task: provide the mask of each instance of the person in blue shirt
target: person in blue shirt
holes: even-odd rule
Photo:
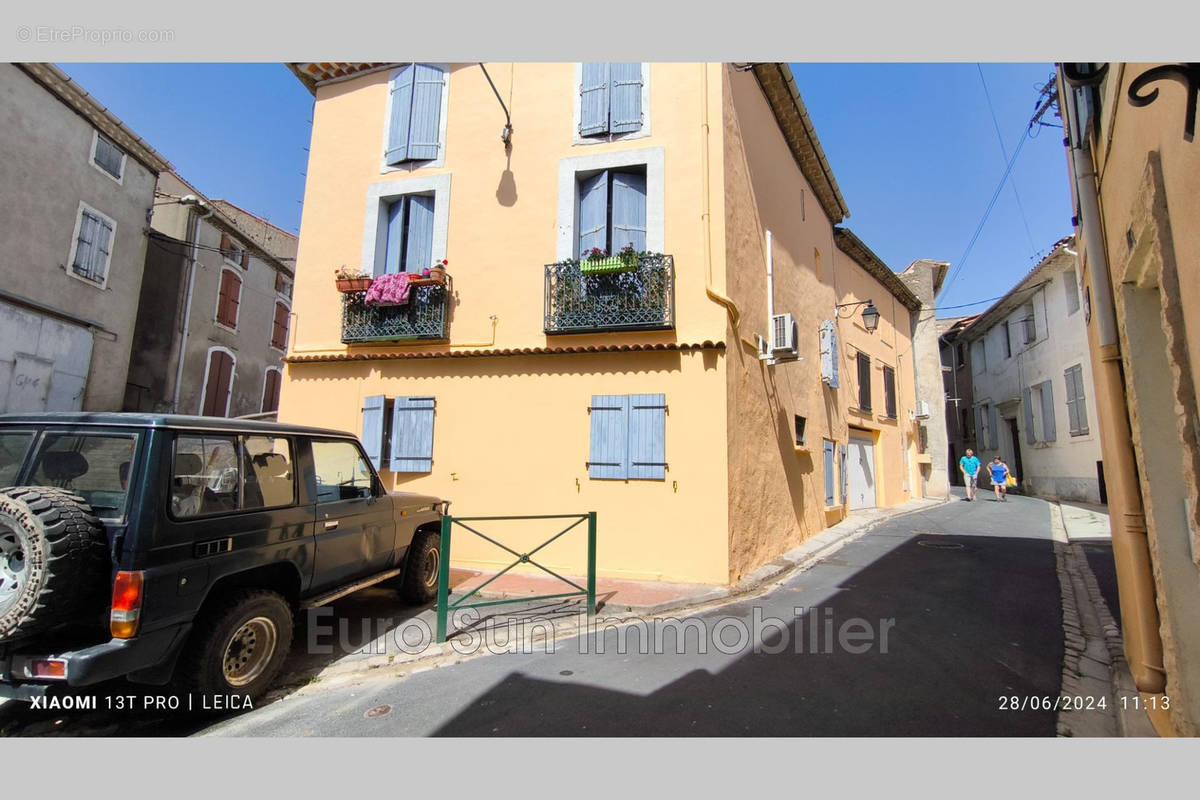
[[[968,501],[975,499],[977,488],[977,483],[978,473],[981,466],[981,462],[974,454],[972,449],[968,448],[959,462],[960,471],[963,473],[966,490],[966,495],[965,499]]]
[[[1007,502],[1007,486],[1006,482],[1009,474],[1009,468],[997,455],[989,465],[992,483],[996,497],[996,501]]]

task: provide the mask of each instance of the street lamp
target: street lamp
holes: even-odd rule
[[[839,304],[835,305],[835,309],[861,306],[866,305],[862,312],[862,318],[864,326],[868,332],[873,332],[877,329],[880,317],[880,313],[873,303],[873,300],[869,300],[850,303]]]

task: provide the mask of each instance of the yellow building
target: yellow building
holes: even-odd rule
[[[296,64],[291,67],[316,97],[294,300],[294,321],[278,418],[358,431],[389,488],[444,495],[463,516],[599,512],[598,572],[601,576],[724,584],[735,580],[843,517],[852,506],[892,505],[918,496],[911,338],[918,300],[854,234],[835,227],[848,213],[786,64],[509,64]],[[339,294],[332,272],[344,264],[407,286],[404,305],[368,306],[359,294]],[[456,565],[487,569],[508,564],[507,553],[465,536],[452,547]],[[583,549],[564,540],[542,552],[547,566],[570,575],[584,571]],[[444,260],[450,277],[443,285],[419,273]],[[608,252],[607,262],[585,257],[593,248]],[[622,248],[642,254],[621,261]]]
[[[1195,64],[1112,64],[1060,64],[1058,85],[1076,213],[1079,258],[1112,531],[1126,657],[1141,700],[1161,734],[1200,735],[1200,408],[1200,367],[1189,355],[1200,351],[1200,144],[1196,142],[1196,99],[1200,73]]]

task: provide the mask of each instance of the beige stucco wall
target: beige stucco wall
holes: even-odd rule
[[[903,487],[902,455],[913,396],[908,312],[889,292],[834,246],[833,229],[800,171],[753,76],[729,70],[725,76],[725,207],[727,291],[740,310],[740,327],[729,334],[728,368],[730,577],[733,581],[845,516],[844,506],[825,507],[822,438],[847,443],[847,407],[855,402],[853,349],[856,345],[897,369],[899,422],[857,419],[853,422],[877,432],[878,504],[890,505],[912,496]],[[794,314],[799,327],[798,346],[804,360],[768,366],[757,358],[754,335],[768,335],[765,231],[773,232],[774,312]],[[844,310],[839,320],[841,389],[833,390],[821,381],[818,328],[823,320],[835,318],[835,303],[874,299],[883,316],[878,333],[868,334],[858,321],[861,308]],[[794,415],[807,417],[807,448],[795,447]],[[883,410],[882,371],[873,382],[877,409]]]
[[[707,241],[712,243],[714,281],[724,280],[723,229],[705,230],[702,170],[705,142],[711,148],[710,183],[714,219],[722,213],[721,126],[704,135],[705,86],[713,119],[720,119],[720,65],[650,64],[650,136],[593,144],[575,144],[573,108],[578,99],[574,64],[488,64],[487,68],[511,111],[514,133],[509,157],[498,137],[505,117],[478,65],[450,65],[444,165],[381,172],[388,75],[384,71],[318,89],[298,257],[291,356],[424,352],[441,354],[539,347],[722,342],[726,312],[705,294]],[[436,397],[433,472],[423,475],[382,474],[389,489],[435,493],[451,500],[457,516],[598,512],[600,575],[725,584],[729,575],[724,352],[715,347],[697,352],[462,357],[341,363],[290,363],[285,371],[279,419],[360,432],[363,397],[429,395]],[[560,161],[565,159],[659,147],[664,155],[664,252],[675,256],[676,327],[674,331],[552,336],[543,333],[543,266],[557,260]],[[446,255],[454,285],[449,342],[345,346],[340,343],[340,300],[331,277],[341,263],[360,267],[370,185],[430,177],[450,175]],[[665,393],[668,406],[666,440],[668,470],[664,481],[598,481],[587,476],[589,421],[587,407],[593,394]],[[459,566],[489,568],[508,564],[502,551],[459,533],[451,550]],[[583,574],[585,552],[577,533],[541,552],[547,566],[567,574]]]
[[[1095,151],[1099,153],[1100,197],[1109,267],[1113,277],[1131,426],[1156,587],[1171,722],[1178,733],[1194,736],[1200,729],[1200,575],[1196,530],[1200,530],[1200,483],[1197,464],[1196,399],[1200,372],[1189,354],[1200,352],[1200,274],[1200,233],[1193,221],[1200,217],[1200,148],[1183,137],[1187,87],[1174,79],[1154,82],[1160,96],[1148,106],[1135,107],[1128,101],[1129,84],[1155,64],[1112,64],[1102,88],[1102,127]],[[1158,207],[1148,214],[1144,206],[1151,153],[1161,161],[1162,191]],[[1153,216],[1166,221],[1170,239],[1161,246],[1145,241]],[[1159,274],[1143,279],[1143,288],[1122,282],[1127,264]],[[1085,249],[1080,252],[1085,282],[1091,285],[1091,262]],[[1095,322],[1088,326],[1093,358],[1097,357]],[[1143,245],[1155,251],[1149,255],[1136,250]],[[1135,238],[1135,250],[1131,252],[1126,236]]]

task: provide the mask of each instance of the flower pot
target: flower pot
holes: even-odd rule
[[[446,270],[442,267],[435,267],[430,269],[428,277],[440,284],[444,284],[446,280]]]
[[[580,272],[585,275],[596,275],[617,273],[629,271],[636,267],[636,261],[627,261],[618,256],[613,256],[597,259],[586,259],[580,262]]]
[[[335,278],[337,290],[342,293],[364,292],[371,287],[372,279],[368,277],[361,277],[357,278]]]

